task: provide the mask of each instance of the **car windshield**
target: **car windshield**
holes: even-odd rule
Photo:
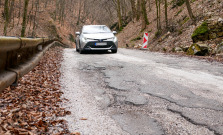
[[[85,34],[89,34],[102,33],[111,33],[111,31],[107,26],[101,25],[102,26],[98,25],[99,26],[95,25],[97,26],[84,26],[82,31],[84,35]]]

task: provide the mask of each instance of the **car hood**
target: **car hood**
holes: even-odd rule
[[[82,35],[86,38],[95,39],[104,39],[113,38],[114,36],[114,34],[112,33],[98,33],[94,34],[84,34]]]

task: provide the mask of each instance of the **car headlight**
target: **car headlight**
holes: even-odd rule
[[[116,42],[117,42],[117,37],[114,37],[113,41]]]
[[[82,41],[85,42],[89,39],[85,37],[82,37]]]
[[[106,40],[110,40],[114,41],[115,39],[115,37],[111,37],[113,38],[109,38]]]

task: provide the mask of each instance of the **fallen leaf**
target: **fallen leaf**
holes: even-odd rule
[[[82,118],[79,120],[87,120],[87,118]]]
[[[80,132],[74,132],[72,133],[70,134],[72,135],[81,135]]]

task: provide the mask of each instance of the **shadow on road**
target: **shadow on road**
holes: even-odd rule
[[[91,54],[91,55],[94,54],[103,54],[101,55],[106,54],[116,54],[114,53],[113,53],[110,51],[105,50],[107,51],[97,51],[99,50],[95,51],[97,50],[93,51],[92,50],[90,51],[84,51],[82,54],[86,55]]]

